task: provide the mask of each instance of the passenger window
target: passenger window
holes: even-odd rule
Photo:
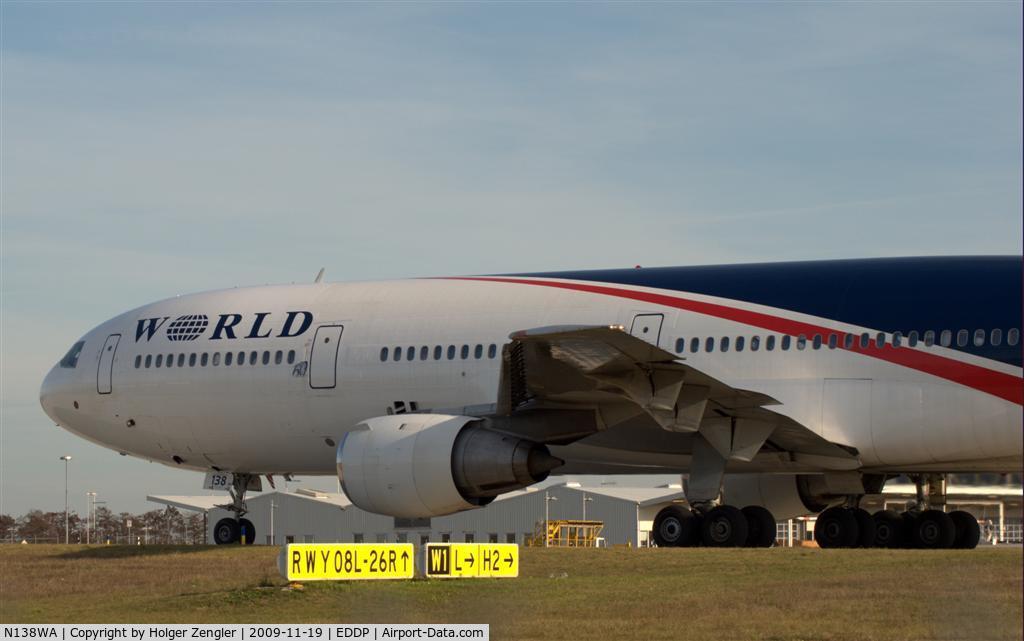
[[[135,358],[134,362],[134,366],[136,369],[140,368],[141,364],[141,355],[137,355]]]
[[[249,365],[254,367],[257,363],[258,357],[258,351],[251,351],[249,354]]]
[[[275,352],[275,364],[281,364],[283,361],[283,353],[280,349]]]
[[[185,362],[185,353],[184,355],[183,353],[178,355],[177,366],[179,367],[183,367]]]
[[[415,351],[416,353],[415,347],[409,346],[406,351],[406,360],[412,361],[415,360]]]
[[[456,353],[456,347],[453,345],[449,345],[447,349],[447,359],[450,360],[454,360]]]
[[[155,366],[156,367],[158,368],[162,366],[163,359],[163,355],[159,353],[156,357]]]
[[[885,346],[886,342],[886,338],[885,333],[881,332],[876,334],[875,345],[877,348],[881,348]]]
[[[1012,346],[1016,346],[1018,342],[1019,338],[1019,330],[1016,328],[1011,328],[1007,333],[1007,345]]]
[[[481,359],[483,355],[483,346],[479,344],[477,344],[474,349],[474,358],[477,359]]]
[[[189,357],[189,367],[193,367],[196,365],[197,357],[196,353],[192,353]]]
[[[423,345],[420,350],[420,360],[424,361],[428,360],[429,354],[429,347]]]
[[[974,335],[973,342],[974,346],[979,347],[983,346],[985,342],[985,331],[981,329],[976,329]]]
[[[751,351],[758,351],[760,344],[761,340],[759,336],[751,336],[750,347]]]
[[[774,335],[769,335],[766,339],[765,347],[766,351],[773,351],[775,346],[776,339]]]
[[[443,350],[442,346],[438,345],[437,344],[434,348],[434,360],[439,360],[442,358]]]
[[[496,356],[496,345],[494,344],[490,344],[488,348],[488,358],[493,360]]]
[[[295,350],[289,350],[287,358],[287,363],[289,364],[293,364],[295,360],[296,353]]]
[[[166,367],[173,367],[174,365],[174,355],[172,354],[168,354],[165,361],[166,365]]]
[[[730,345],[730,341],[729,337],[722,337],[720,340],[720,352],[728,352]]]
[[[990,342],[993,346],[997,346],[1001,345],[1002,341],[1002,330],[997,328],[992,330],[990,334]]]
[[[150,368],[152,363],[152,355],[146,355],[145,360],[145,368]]]
[[[468,359],[469,355],[469,346],[467,345],[463,345],[462,344],[460,356],[461,354],[461,359],[465,360]]]
[[[383,362],[387,361],[388,357],[389,351],[388,347],[382,347],[380,351],[380,361]]]
[[[797,338],[797,350],[805,350],[807,342],[806,336],[801,334]]]
[[[916,347],[919,340],[917,331],[910,331],[907,336],[908,342],[908,347]]]
[[[700,346],[700,338],[692,338],[690,341],[690,353],[698,353]]]
[[[893,347],[900,347],[902,344],[902,335],[899,331],[893,334],[892,343]]]
[[[262,359],[262,363],[264,366],[269,365],[270,361],[270,353],[268,350],[263,352]]]
[[[845,349],[849,349],[853,348],[854,344],[855,337],[852,333],[848,333],[844,335],[843,345]]]
[[[237,358],[237,364],[240,366],[245,364],[246,353],[244,351],[238,353]],[[225,360],[226,364],[231,364],[227,360],[227,354]]]
[[[233,353],[231,352],[227,352],[224,358],[224,362],[225,366],[231,366],[232,364],[233,357]]]
[[[932,330],[928,330],[924,332],[923,339],[925,346],[933,346],[935,342],[935,332]]]
[[[401,360],[402,356],[402,348],[400,347],[395,347],[393,351],[393,360],[397,362]]]
[[[677,338],[675,345],[675,349],[676,353],[682,353],[684,349],[685,345],[685,338]]]
[[[791,344],[791,336],[787,335],[782,337],[780,347],[782,351],[789,351]]]
[[[946,347],[950,346],[952,341],[952,334],[951,330],[942,330],[939,341],[941,346]]]
[[[735,350],[738,352],[743,352],[745,345],[745,337],[741,336],[735,338]]]
[[[200,366],[205,368],[208,364],[208,353],[202,353],[200,360]]]
[[[830,334],[828,340],[828,347],[831,349],[835,349],[838,344],[838,334]]]
[[[212,360],[212,366],[219,366],[220,362],[220,352],[215,352],[217,353],[213,353]]]
[[[714,344],[715,342],[713,337],[709,337],[705,339],[705,351],[709,353],[714,352]]]
[[[869,334],[865,332],[861,334],[860,339],[860,348],[867,348],[870,342],[870,338]]]
[[[958,331],[957,336],[957,346],[962,347],[966,346],[968,342],[968,331],[964,329]]]
[[[73,344],[73,345],[61,360],[59,363],[60,367],[65,368],[76,368],[82,350],[84,346],[84,341],[80,341]]]

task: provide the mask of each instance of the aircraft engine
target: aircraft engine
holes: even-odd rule
[[[339,478],[345,493],[355,505],[370,512],[405,518],[441,516],[486,505],[500,494],[522,488],[545,479],[550,471],[565,462],[552,456],[544,445],[489,429],[486,420],[465,416],[425,414],[407,414],[372,418],[359,424],[355,430],[347,433],[338,446],[336,459]]]
[[[725,502],[738,506],[759,505],[769,510],[777,520],[785,520],[796,517],[820,512],[831,505],[840,502],[845,497],[830,492],[822,475],[762,474],[727,474],[723,482],[723,493]]]

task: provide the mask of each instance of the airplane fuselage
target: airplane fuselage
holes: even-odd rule
[[[735,387],[765,393],[781,403],[773,408],[829,440],[855,450],[865,471],[1014,471],[1022,467],[1021,258],[987,258],[903,259],[636,270],[239,288],[180,296],[140,307],[104,322],[83,337],[78,355],[51,370],[41,389],[43,409],[62,427],[119,452],[183,468],[270,474],[334,475],[337,442],[361,420],[386,414],[428,410],[450,411],[495,403],[504,342],[517,330],[552,325],[616,325],[677,355],[684,362]],[[685,471],[690,458],[663,430],[614,428],[551,451],[567,461],[565,472],[634,473]],[[770,457],[759,457],[737,468],[748,472],[810,469]]]

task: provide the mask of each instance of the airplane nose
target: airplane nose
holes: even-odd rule
[[[60,424],[56,414],[56,403],[58,395],[58,384],[57,380],[60,376],[56,366],[49,371],[43,381],[40,390],[40,403],[44,411],[54,422]]]

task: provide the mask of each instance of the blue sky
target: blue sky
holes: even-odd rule
[[[71,477],[79,511],[87,489],[98,490],[115,509],[143,510],[145,493],[194,493],[199,476],[129,459],[81,440],[51,425],[38,406],[38,385],[46,371],[84,330],[128,308],[173,294],[240,284],[309,281],[323,265],[330,280],[579,268],[927,254],[1022,253],[1021,3],[424,4],[56,3],[0,4],[2,276],[2,457],[0,510],[63,509],[61,454],[73,454]]]

